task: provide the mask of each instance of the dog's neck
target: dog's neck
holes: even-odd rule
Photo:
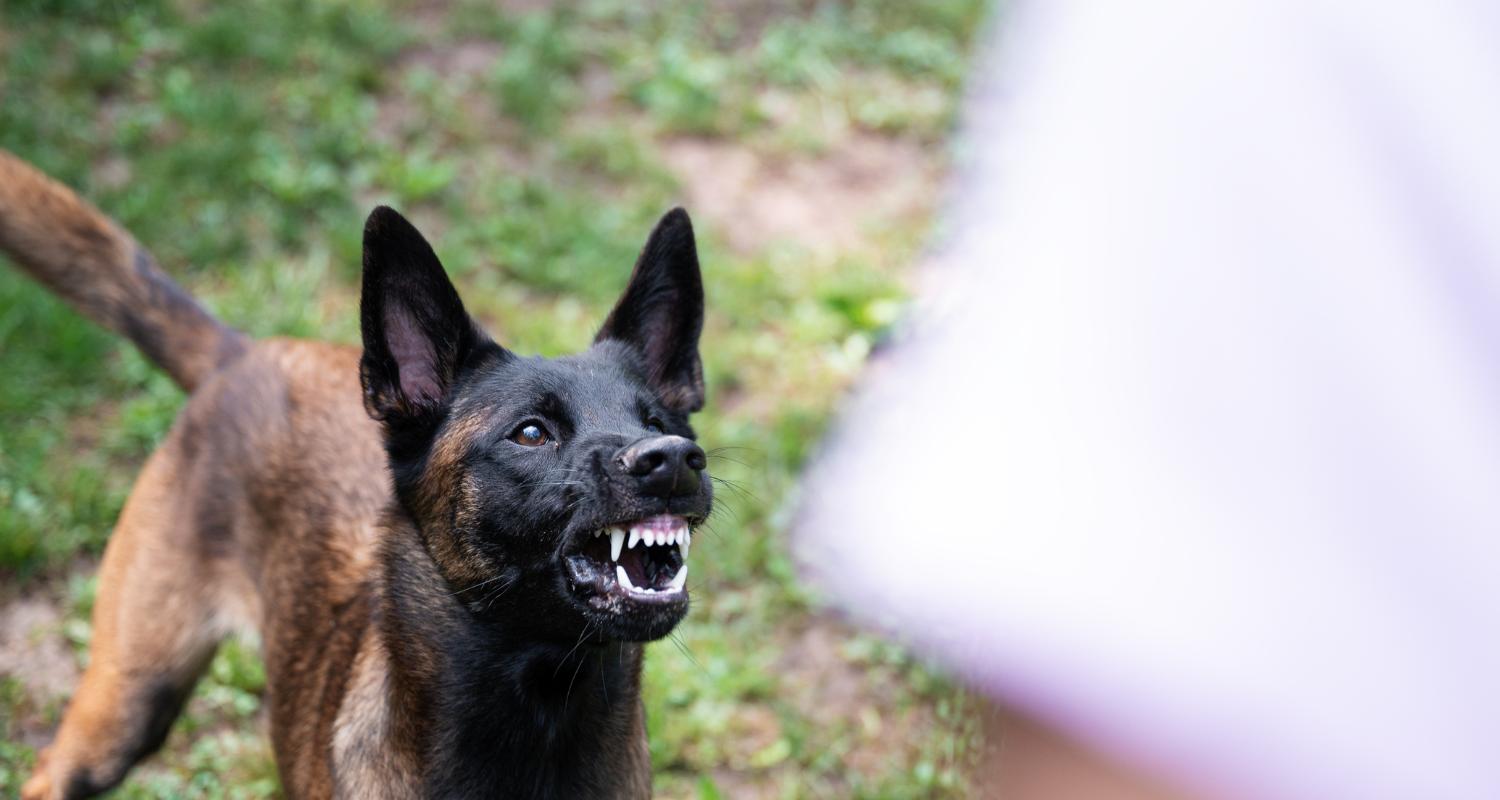
[[[650,769],[640,697],[641,648],[640,644],[538,641],[507,622],[505,613],[477,616],[453,594],[410,521],[389,525],[383,557],[383,604],[379,629],[390,657],[392,729],[423,772],[423,796],[486,796],[501,788],[528,797],[644,797],[650,794]]]

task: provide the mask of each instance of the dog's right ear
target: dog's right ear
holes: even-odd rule
[[[491,344],[468,316],[457,293],[431,247],[414,226],[394,210],[381,205],[368,216],[364,232],[361,325],[364,348],[360,369],[366,411],[389,428],[426,427],[442,415],[459,368],[476,348]]]

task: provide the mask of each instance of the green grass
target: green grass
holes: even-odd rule
[[[552,355],[583,347],[619,289],[650,224],[683,193],[662,155],[665,141],[691,136],[748,148],[766,158],[815,158],[838,151],[853,135],[900,137],[941,159],[983,0],[870,1],[723,10],[707,3],[588,0],[561,9],[507,17],[485,2],[458,0],[443,9],[370,0],[220,4],[156,1],[24,0],[0,6],[0,144],[80,190],[150,245],[164,266],[231,324],[253,332],[355,341],[360,228],[374,202],[394,203],[427,229],[471,308],[509,348]],[[780,675],[796,661],[795,632],[814,622],[818,602],[797,580],[783,537],[799,471],[848,381],[901,306],[903,276],[918,251],[926,220],[904,220],[865,246],[827,255],[790,240],[736,251],[727,245],[725,221],[697,217],[710,311],[703,347],[711,402],[697,425],[725,480],[712,532],[695,550],[695,609],[676,637],[649,651],[646,696],[659,794],[673,797],[794,796],[923,797],[960,795],[975,733],[967,698],[895,646],[847,633],[805,673],[843,675],[867,688],[827,719]],[[0,575],[9,586],[64,592],[71,600],[65,634],[83,656],[92,583],[69,572],[78,554],[98,554],[138,467],[181,407],[182,394],[127,346],[95,329],[7,266],[0,266],[0,537]],[[120,797],[261,797],[275,794],[275,771],[256,725],[264,678],[252,646],[235,643],[222,651],[162,755],[132,777]],[[16,740],[24,714],[49,725],[57,710],[28,709],[22,686],[0,679],[0,796],[13,793],[33,751]],[[873,751],[880,763],[848,766]]]

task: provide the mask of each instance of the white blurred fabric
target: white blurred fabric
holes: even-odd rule
[[[950,232],[908,335],[874,368],[816,467],[795,529],[800,558],[838,602],[867,619],[894,628],[984,688],[1093,745],[1211,796],[1290,798],[1500,798],[1500,5],[1481,2],[1069,2],[1031,3],[1004,16],[999,54],[985,60],[970,101]]]

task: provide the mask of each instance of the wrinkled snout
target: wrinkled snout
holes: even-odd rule
[[[698,494],[701,490],[701,472],[706,468],[706,454],[696,443],[686,438],[674,435],[656,437],[640,440],[622,449],[615,457],[616,464],[628,475],[634,478],[642,495],[663,498],[684,497]]]

